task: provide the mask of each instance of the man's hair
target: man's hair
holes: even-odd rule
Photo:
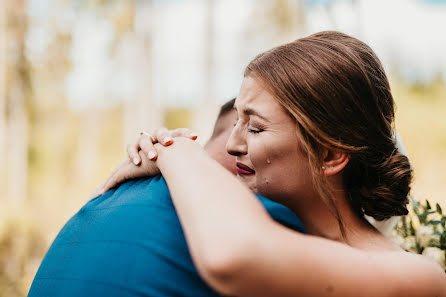
[[[223,117],[233,110],[235,101],[236,98],[233,98],[222,105],[219,112],[218,116],[215,122],[213,132],[211,138],[211,139],[219,135],[222,131],[217,131],[217,125],[221,118]]]
[[[221,106],[220,111],[217,118],[216,122],[223,116],[227,114],[229,112],[234,108],[234,105],[236,98],[233,98],[225,103]]]

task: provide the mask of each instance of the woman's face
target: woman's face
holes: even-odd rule
[[[229,153],[236,156],[238,177],[254,191],[282,203],[286,204],[290,197],[298,196],[300,197],[308,195],[313,192],[311,173],[308,158],[299,147],[299,136],[295,121],[266,89],[262,85],[260,81],[254,77],[246,76],[243,81],[240,91],[235,103],[238,116],[238,120],[227,143],[227,149]]]

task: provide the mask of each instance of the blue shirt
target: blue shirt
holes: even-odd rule
[[[128,181],[117,188],[91,200],[67,222],[54,241],[42,262],[30,289],[29,297],[44,297],[61,296],[65,297],[84,296],[105,296],[109,297],[120,296],[219,296],[200,277],[192,261],[179,220],[173,205],[165,180],[160,175],[153,178]],[[303,225],[290,210],[259,195],[260,200],[273,218],[291,228],[303,232]]]

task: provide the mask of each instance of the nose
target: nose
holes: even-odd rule
[[[228,140],[226,145],[226,149],[229,154],[235,156],[239,156],[247,154],[247,149],[246,136],[243,132],[240,123],[238,122],[235,127],[234,127]]]

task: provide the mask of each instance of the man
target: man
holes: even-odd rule
[[[171,200],[167,186],[161,175],[153,178],[133,180],[124,183],[117,188],[91,200],[64,226],[54,241],[37,272],[29,293],[28,297],[41,296],[47,297],[56,296],[179,296],[215,296],[219,295],[203,282],[192,262],[180,223]],[[234,173],[235,161],[224,149],[236,116],[232,108],[233,101],[223,106],[215,125],[213,135],[205,147],[207,152],[228,170]],[[259,196],[260,199],[273,218],[285,225],[299,231],[303,231],[302,225],[289,209]]]
[[[208,141],[204,147],[210,156],[218,162],[229,171],[235,175],[236,175],[236,167],[235,156],[230,155],[226,150],[226,144],[229,137],[232,131],[232,129],[237,120],[237,114],[234,108],[235,98],[223,104],[218,115],[210,141]]]

